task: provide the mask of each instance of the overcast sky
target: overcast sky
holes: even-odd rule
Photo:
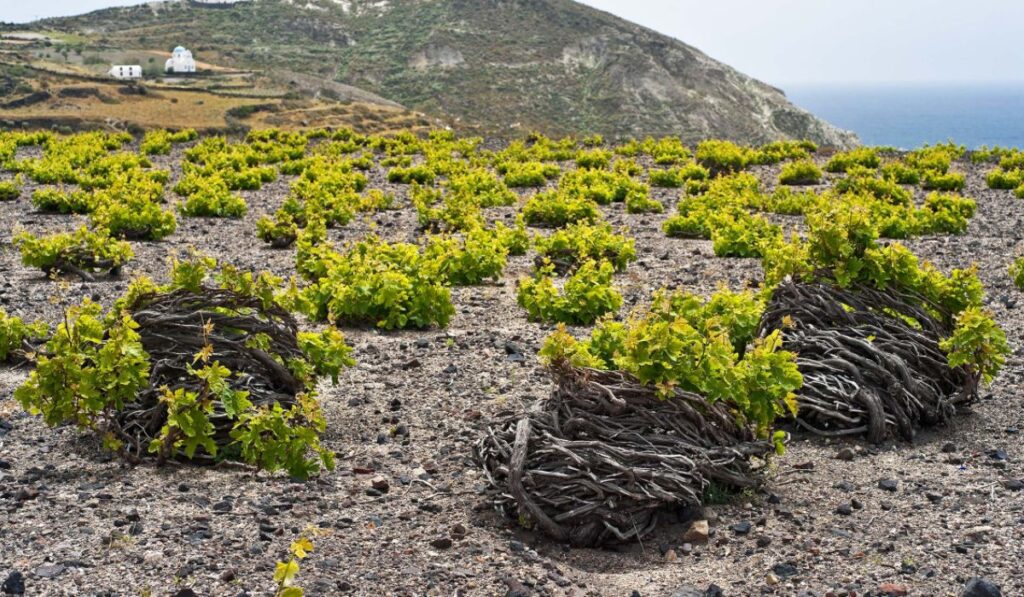
[[[82,14],[91,11],[114,6],[125,6],[146,3],[138,0],[0,0],[0,21],[20,23],[29,22],[41,18]]]
[[[712,0],[582,0],[589,4],[681,39],[717,59],[771,84],[895,82],[975,82],[1024,81],[1024,43],[1020,43],[1021,25],[1024,21],[1024,1],[1016,0]],[[79,13],[107,6],[137,4],[139,0],[0,0],[0,21],[26,22],[39,17]]]

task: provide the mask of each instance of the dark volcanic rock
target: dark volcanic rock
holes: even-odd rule
[[[883,490],[891,492],[896,492],[898,488],[898,481],[891,479],[883,479],[878,482],[878,487]]]
[[[1001,597],[1002,593],[1000,587],[989,581],[980,577],[973,577],[967,582],[963,591],[960,597]]]
[[[9,574],[0,588],[4,595],[23,595],[26,590],[23,574],[19,571],[16,570],[9,573]]]
[[[748,521],[742,521],[731,526],[731,529],[738,535],[747,535],[753,527],[752,523]]]

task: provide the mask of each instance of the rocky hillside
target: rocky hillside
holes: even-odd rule
[[[569,0],[256,0],[217,7],[190,2],[174,1],[107,10],[43,23],[47,28],[82,35],[105,46],[164,49],[183,43],[195,51],[200,60],[232,67],[300,74],[360,88],[421,112],[451,120],[471,130],[498,135],[534,130],[556,135],[599,133],[614,137],[674,134],[691,141],[714,136],[755,143],[784,138],[809,138],[823,145],[847,146],[857,139],[789,103],[782,91],[744,75],[677,40]]]

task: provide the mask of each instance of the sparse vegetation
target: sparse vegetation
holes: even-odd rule
[[[696,158],[699,163],[713,173],[718,174],[736,172],[742,170],[749,162],[749,155],[747,149],[728,141],[706,140],[699,144],[696,151]]]
[[[525,309],[530,319],[536,321],[582,325],[592,324],[602,316],[618,310],[622,303],[622,297],[613,285],[612,279],[614,268],[611,263],[590,260],[582,264],[565,282],[561,291],[555,284],[553,277],[553,267],[549,265],[542,266],[533,277],[521,280],[517,294],[519,305]]]
[[[13,180],[8,180],[0,181],[0,201],[13,201],[18,199],[21,195],[22,190],[21,181],[17,179]]]
[[[610,224],[603,222],[596,224],[581,222],[556,231],[545,237],[538,237],[535,243],[538,253],[552,263],[556,270],[564,272],[574,268],[581,263],[591,260],[611,262],[617,271],[624,271],[629,263],[637,259],[634,240],[623,234],[616,234]]]
[[[118,274],[125,263],[135,256],[128,242],[112,239],[107,231],[102,228],[94,232],[82,227],[72,233],[64,233],[38,237],[27,232],[22,232],[14,236],[13,241],[20,251],[23,265],[38,268],[48,275],[64,272],[74,273],[88,280],[92,279],[91,274],[98,271],[106,271],[114,275]]]
[[[49,328],[45,322],[39,321],[27,324],[22,318],[9,315],[0,307],[0,363],[7,363],[24,358],[35,350],[35,345],[46,338],[49,332]]]
[[[871,169],[877,168],[881,165],[881,160],[876,150],[868,147],[862,147],[834,155],[825,165],[825,171],[835,173],[845,173],[851,168],[856,166]]]
[[[21,316],[39,273],[70,272],[92,282],[37,280],[52,298],[37,302],[42,324],[0,314],[0,359],[23,369],[18,403],[65,434],[86,428],[128,460],[231,461],[304,479],[333,466],[333,449],[345,454],[346,472],[307,489],[331,494],[338,479],[352,495],[406,499],[384,469],[369,479],[356,442],[377,442],[382,452],[415,455],[430,434],[466,433],[462,421],[508,412],[507,419],[481,421],[474,457],[490,463],[483,486],[502,508],[516,503],[503,488],[521,420],[530,423],[524,470],[537,472],[539,453],[550,471],[589,470],[585,483],[523,485],[537,500],[570,498],[577,511],[601,492],[621,496],[584,538],[588,543],[646,531],[647,490],[698,505],[710,493],[738,490],[713,475],[755,484],[762,461],[778,451],[802,449],[776,427],[783,418],[815,431],[881,440],[947,421],[999,372],[1010,349],[974,270],[938,270],[892,239],[966,233],[974,212],[991,206],[958,194],[983,171],[1005,197],[1022,186],[1016,153],[992,152],[976,167],[951,143],[908,153],[875,148],[817,157],[812,143],[782,142],[756,146],[710,140],[694,148],[673,137],[615,144],[603,138],[551,139],[539,134],[504,145],[443,131],[376,135],[339,128],[300,132],[278,129],[177,140],[171,133],[0,134],[0,175],[25,188],[25,201],[2,205],[7,213],[32,214],[11,241],[23,253],[0,297]],[[127,285],[103,276],[124,267],[147,271],[165,255],[175,262],[161,284],[143,277]],[[429,508],[449,494],[429,490],[445,473],[431,471],[402,486]],[[295,596],[300,555],[294,550],[275,569],[274,590]],[[523,400],[525,388],[537,388],[532,362],[538,347],[555,393]],[[676,473],[688,481],[669,487],[616,475],[631,469]],[[224,260],[173,257],[190,244],[217,248]],[[346,373],[354,353],[336,327],[354,328],[363,366]],[[263,263],[291,280],[236,270],[226,262]],[[411,413],[423,399],[438,411],[436,432]],[[204,474],[213,486],[232,474],[250,495],[248,475],[212,468]],[[935,255],[964,245],[958,239],[914,244]],[[326,376],[345,384],[328,394],[324,413],[315,393]],[[621,520],[624,484],[640,504]],[[654,445],[679,450],[671,471]],[[1008,270],[1016,285],[1024,285],[1024,258]],[[571,529],[578,515],[545,510]],[[466,535],[454,530],[436,540],[441,547]],[[666,217],[632,215],[663,210],[662,202],[674,212]],[[206,222],[176,219],[194,216],[234,218]],[[472,407],[477,399],[493,400],[493,410]],[[536,325],[551,333],[540,347]],[[670,287],[653,291],[652,278]],[[307,491],[286,483],[281,491]]]
[[[815,185],[820,183],[823,175],[822,171],[812,161],[806,160],[802,160],[785,164],[780,172],[779,183],[786,185]]]
[[[186,216],[219,217],[241,217],[245,215],[248,208],[244,199],[230,192],[227,184],[216,178],[209,178],[202,182],[198,188],[190,194],[186,198],[179,206],[179,211]]]
[[[966,181],[964,175],[960,173],[939,173],[935,171],[926,171],[922,178],[921,183],[922,188],[928,190],[951,191],[959,192],[964,188]]]
[[[55,188],[41,188],[34,191],[32,195],[32,203],[41,211],[46,212],[68,214],[88,214],[96,208],[92,195],[82,190],[62,190]]]
[[[297,306],[315,320],[343,323],[367,323],[384,329],[444,327],[454,313],[450,292],[443,279],[439,279],[430,259],[415,245],[404,243],[391,244],[372,238],[347,246],[341,254],[326,244],[312,245],[312,241],[300,240],[298,269],[306,273],[312,283],[296,295]],[[301,246],[308,241],[311,246]]]
[[[1024,256],[1019,256],[1012,262],[1009,268],[1009,274],[1015,286],[1019,289],[1024,290]]]
[[[558,175],[560,171],[559,166],[552,164],[544,164],[536,162],[526,162],[509,164],[504,167],[499,166],[498,170],[504,174],[504,181],[507,186],[515,188],[524,187],[542,187],[551,179]]]
[[[597,221],[600,217],[600,213],[597,203],[592,200],[576,195],[561,191],[551,191],[538,193],[528,200],[522,211],[528,225],[558,227],[583,221],[588,222]]]

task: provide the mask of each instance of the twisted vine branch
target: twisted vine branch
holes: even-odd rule
[[[703,492],[711,482],[736,487],[758,486],[760,477],[751,464],[751,456],[763,457],[773,449],[772,442],[755,439],[749,429],[736,423],[735,418],[723,404],[710,404],[698,395],[680,391],[664,400],[652,390],[625,373],[575,368],[563,362],[550,367],[559,387],[536,411],[504,417],[491,427],[476,446],[476,456],[484,470],[495,506],[504,514],[528,520],[555,539],[583,547],[641,538],[656,527],[659,512],[668,507],[700,504]]]
[[[799,412],[795,422],[814,433],[827,436],[862,435],[877,443],[892,435],[912,439],[918,427],[946,424],[958,408],[976,400],[978,379],[962,367],[950,368],[938,343],[951,332],[948,324],[925,309],[917,297],[863,286],[845,289],[830,284],[785,282],[776,288],[760,323],[761,334],[784,328],[784,348],[798,354],[797,364],[804,377],[804,387],[798,392]]]

